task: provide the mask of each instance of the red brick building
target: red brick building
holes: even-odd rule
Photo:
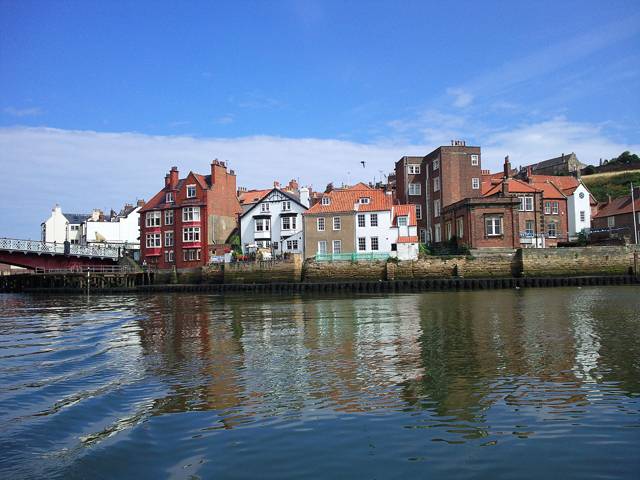
[[[629,243],[636,243],[636,238],[640,240],[640,187],[635,187],[633,193],[633,204],[631,194],[614,199],[609,199],[607,202],[600,205],[597,215],[592,219],[591,228],[591,237],[596,240],[610,237],[623,239]],[[636,229],[637,237],[634,231],[634,227]]]
[[[236,177],[234,171],[228,171],[224,162],[213,160],[209,176],[190,172],[185,178],[180,179],[177,167],[173,167],[165,177],[165,187],[150,199],[140,211],[140,227],[141,259],[146,265],[161,269],[198,267],[208,263],[212,255],[221,254],[228,248],[227,242],[230,236],[237,228],[237,220],[241,210],[236,194]]]
[[[420,241],[424,243],[439,243],[446,240],[445,223],[442,213],[445,208],[464,199],[481,197],[481,147],[466,146],[463,141],[452,141],[452,146],[442,146],[423,157],[404,157],[396,163],[395,171],[397,200],[403,203],[416,205]]]

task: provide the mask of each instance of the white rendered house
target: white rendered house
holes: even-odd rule
[[[139,227],[139,211],[143,203],[139,201],[137,206],[129,205],[125,205],[121,212],[116,215],[112,215],[107,219],[98,217],[98,219],[90,218],[85,222],[84,227],[83,243],[89,244],[96,243],[123,244],[135,246],[139,245],[140,228]]]
[[[569,195],[566,190],[567,198],[567,208],[569,235],[569,239],[575,239],[582,230],[591,229],[591,194],[581,181],[576,188]]]
[[[270,248],[275,255],[286,253],[304,253],[303,220],[302,214],[309,208],[302,203],[294,196],[274,187],[240,216],[240,232],[242,251],[246,254],[253,248]]]
[[[91,217],[91,214],[75,214],[63,213],[59,205],[55,205],[51,213],[50,217],[41,224],[41,239],[45,242],[52,242],[63,243],[68,240],[71,244],[80,244],[83,237],[83,225],[86,220]]]

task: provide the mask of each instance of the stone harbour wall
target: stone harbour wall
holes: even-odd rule
[[[368,281],[385,280],[388,262],[384,261],[361,261],[355,262],[349,261],[317,262],[313,260],[307,260],[304,265],[303,272],[303,281],[315,283],[357,280]]]

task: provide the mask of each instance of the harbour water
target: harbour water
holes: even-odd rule
[[[421,478],[636,478],[640,469],[640,287],[619,286],[347,296],[228,296],[187,293],[119,296],[58,296],[0,295],[0,478],[405,478],[411,474]]]

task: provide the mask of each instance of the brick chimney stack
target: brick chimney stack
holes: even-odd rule
[[[177,188],[177,186],[179,178],[179,172],[177,167],[173,166],[170,171],[169,174],[169,185],[171,189],[173,189]]]
[[[504,166],[504,178],[509,178],[511,173],[511,165],[509,160],[509,156],[508,155],[505,157]]]

